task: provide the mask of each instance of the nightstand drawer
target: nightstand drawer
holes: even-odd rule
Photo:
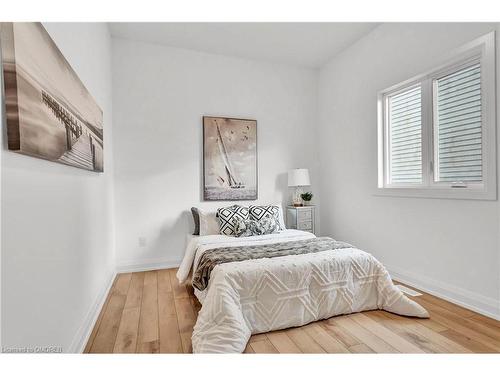
[[[297,225],[297,229],[302,230],[312,230],[312,221],[299,221]]]
[[[315,206],[311,205],[309,206],[303,206],[299,207],[289,206],[287,208],[287,216],[286,214],[287,222],[287,228],[300,230],[310,232],[314,234],[316,229],[315,216]]]
[[[312,210],[308,210],[310,209],[306,210],[298,210],[298,220],[300,221],[311,220],[312,218]]]

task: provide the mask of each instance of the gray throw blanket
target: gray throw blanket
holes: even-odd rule
[[[347,248],[352,248],[353,246],[347,243],[338,241],[328,237],[319,237],[310,239],[259,245],[231,247],[217,248],[205,251],[202,255],[195,273],[193,279],[192,285],[201,291],[207,288],[209,282],[211,273],[215,266],[220,264],[262,258],[271,258],[291,255],[295,255]]]

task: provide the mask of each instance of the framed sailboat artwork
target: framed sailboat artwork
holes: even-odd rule
[[[203,191],[204,200],[210,201],[256,200],[258,195],[257,166],[257,120],[204,116],[203,121],[203,178],[204,182]]]

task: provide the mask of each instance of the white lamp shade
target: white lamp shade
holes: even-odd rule
[[[289,187],[298,186],[309,186],[310,184],[309,172],[308,169],[293,169],[288,172],[288,185]]]

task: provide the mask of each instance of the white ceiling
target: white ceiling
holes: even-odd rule
[[[375,28],[379,24],[373,23],[109,23],[112,36],[134,40],[218,54],[286,64],[312,68],[319,68],[338,53]]]

